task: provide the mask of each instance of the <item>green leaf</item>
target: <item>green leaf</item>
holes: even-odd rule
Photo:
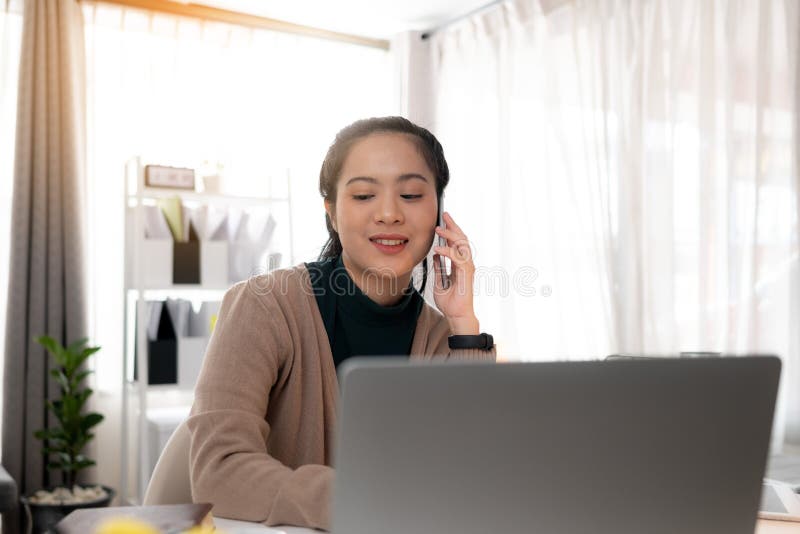
[[[73,446],[75,450],[82,450],[85,446],[88,443],[96,436],[92,433],[82,431],[79,439],[75,442]]]
[[[88,459],[78,462],[76,462],[76,471],[80,469],[83,469],[91,466],[96,465],[96,462],[92,460]]]
[[[57,470],[62,468],[61,462],[57,462],[53,461],[55,462],[49,462],[46,467],[50,470]]]
[[[59,412],[55,414],[56,416],[56,420],[57,420],[59,424],[61,429],[64,430],[65,436],[66,436],[65,426],[63,425],[66,425],[68,421],[64,417],[63,413]]]
[[[83,380],[94,371],[90,370],[85,370],[80,372],[75,376],[71,380],[71,384],[73,389],[77,389],[81,382]]]
[[[101,347],[90,347],[85,349],[70,362],[70,371],[74,372],[85,360],[93,354],[99,351]]]
[[[44,429],[34,432],[34,436],[38,439],[47,440],[63,440],[65,436],[61,429],[55,428],[57,429]]]
[[[98,424],[104,420],[104,416],[98,413],[93,412],[86,415],[81,422],[80,426],[82,431],[86,432],[90,429]]]
[[[65,448],[66,447],[43,447],[41,451],[47,455],[56,454],[64,452]]]
[[[66,376],[61,369],[53,369],[50,371],[50,375],[55,378],[58,383],[63,391],[68,391],[71,389],[70,384]]]
[[[56,418],[59,424],[63,427],[67,420],[64,417],[64,412],[61,407],[61,404],[55,405],[50,409],[50,410]]]
[[[74,464],[76,470],[85,468],[96,464],[96,462],[82,454],[80,454],[75,457],[73,461],[73,466]]]
[[[64,396],[62,399],[62,407],[61,411],[64,416],[66,420],[74,419],[78,414],[79,408],[78,404],[78,400],[73,396]]]
[[[42,440],[47,439],[49,438],[48,434],[49,430],[39,430],[34,432],[34,437],[37,439]]]
[[[34,339],[46,349],[56,360],[59,365],[63,367],[66,367],[68,357],[65,350],[62,345],[53,338],[49,336],[41,336]]]
[[[89,339],[85,337],[75,341],[68,346],[66,350],[70,353],[76,353],[83,349],[88,342]]]
[[[41,345],[50,352],[56,352],[59,345],[55,339],[50,336],[45,335],[43,336],[34,337],[34,340]]]
[[[92,388],[87,388],[75,394],[76,396],[77,408],[79,412],[83,407],[86,401],[93,392]]]
[[[55,415],[59,422],[63,424],[63,416],[62,405],[61,401],[55,401],[51,402],[46,400],[46,405],[49,411]]]

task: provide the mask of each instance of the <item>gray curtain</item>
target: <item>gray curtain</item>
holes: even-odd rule
[[[44,350],[32,340],[34,336],[48,334],[64,343],[87,336],[87,323],[84,239],[85,89],[83,27],[80,5],[74,0],[25,0],[19,80],[8,300],[4,370],[2,452],[2,464],[17,482],[20,493],[28,493],[61,480],[49,480],[39,441],[32,436],[34,431],[45,427],[48,421],[45,399],[58,393],[57,386],[48,374],[51,364]],[[3,532],[17,532],[17,516],[3,517]]]

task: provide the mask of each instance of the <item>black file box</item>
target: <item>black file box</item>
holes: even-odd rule
[[[148,339],[147,344],[147,355],[148,371],[147,381],[148,385],[167,384],[177,384],[178,375],[177,340],[173,323],[165,303],[159,310],[159,321],[156,339]],[[136,343],[133,376],[134,380],[138,380],[138,366],[136,361],[139,356],[139,347]]]
[[[166,340],[157,340],[148,342],[148,384],[152,385],[165,384],[177,384],[177,339],[168,339]]]

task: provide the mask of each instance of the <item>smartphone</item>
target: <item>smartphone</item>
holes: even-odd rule
[[[440,254],[439,257],[439,261],[441,277],[441,285],[443,289],[449,288],[449,279],[446,270],[445,257]],[[447,228],[443,219],[443,193],[438,200],[438,212],[437,225],[443,228]],[[447,246],[447,240],[443,237],[437,235],[438,241],[438,246],[445,247]]]

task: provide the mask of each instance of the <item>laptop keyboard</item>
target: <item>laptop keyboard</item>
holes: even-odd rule
[[[762,488],[762,494],[760,507],[760,511],[772,513],[780,513],[784,514],[789,511],[784,507],[780,498],[773,487],[765,484]]]

